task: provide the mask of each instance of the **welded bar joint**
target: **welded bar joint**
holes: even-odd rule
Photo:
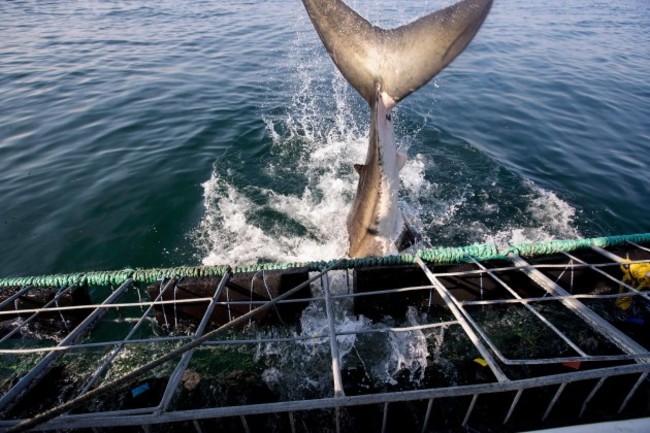
[[[160,413],[166,411],[172,399],[186,369],[196,349],[192,349],[185,352],[171,375],[169,379],[159,406],[155,413]],[[222,293],[225,286],[229,280],[231,273],[227,272],[222,278],[218,286],[215,291],[210,303],[206,309],[202,318],[194,334],[193,339],[195,339],[202,336],[208,324],[217,302]]]
[[[446,288],[428,268],[421,258],[416,256],[416,261],[436,290],[462,327],[465,332],[481,355],[485,359],[496,378],[500,382],[504,382],[509,380],[497,364],[490,353],[480,340],[472,327],[463,315],[458,307],[454,302],[450,293]]]
[[[626,353],[631,354],[641,354],[648,353],[646,349],[634,340],[612,325],[595,312],[581,302],[574,298],[571,298],[569,293],[563,288],[551,280],[538,270],[531,267],[525,260],[518,256],[511,255],[511,260],[530,278],[550,294],[552,295],[569,296],[558,299],[563,305],[578,315],[595,330],[618,346],[622,350]],[[639,358],[635,361],[646,363],[650,361],[650,358]]]

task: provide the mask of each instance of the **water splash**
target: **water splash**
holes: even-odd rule
[[[331,65],[323,58],[296,44],[294,51],[298,58],[292,68],[291,102],[287,110],[277,113],[272,110],[263,114],[267,132],[271,140],[270,151],[272,157],[263,169],[272,180],[296,179],[295,183],[287,187],[252,185],[240,186],[229,178],[227,172],[216,167],[210,179],[203,184],[205,216],[193,236],[204,253],[203,264],[231,263],[236,264],[268,260],[275,261],[304,261],[330,259],[344,255],[347,249],[346,219],[356,186],[356,175],[352,168],[354,164],[363,160],[367,141],[367,126],[357,123],[355,111],[358,107],[342,77],[332,75]],[[261,223],[258,217],[261,213],[286,220],[285,224]]]
[[[426,337],[421,330],[412,330],[403,332],[388,332],[388,342],[390,350],[385,358],[376,364],[373,370],[374,380],[379,383],[384,383],[394,385],[398,384],[397,377],[406,373],[408,377],[408,381],[415,384],[419,384],[424,377],[425,370],[427,366],[429,353]],[[415,326],[425,322],[427,318],[419,317],[416,308],[409,306],[407,310],[405,326]]]
[[[530,190],[530,198],[526,211],[530,216],[531,223],[527,226],[510,226],[496,233],[487,235],[484,242],[494,243],[499,247],[523,243],[547,241],[555,239],[568,239],[581,237],[574,223],[576,216],[576,209],[553,193],[536,185],[531,181],[526,181],[526,185]]]
[[[311,44],[299,39],[303,33],[296,31],[296,37],[287,60],[289,77],[280,93],[290,94],[288,107],[276,102],[263,101],[261,113],[268,141],[268,156],[257,160],[258,172],[248,177],[239,173],[247,166],[243,155],[230,156],[215,166],[210,179],[203,183],[205,215],[192,235],[204,265],[229,264],[234,265],[267,261],[296,262],[333,259],[345,255],[348,246],[346,219],[355,194],[358,177],[352,165],[364,162],[367,147],[368,115],[365,103],[338,73],[316,40]],[[395,112],[398,147],[409,156],[401,175],[400,207],[413,226],[422,234],[423,246],[446,246],[480,242],[495,242],[499,244],[579,236],[574,224],[577,210],[556,195],[508,171],[464,140],[445,133],[427,123],[430,106],[411,106],[408,98]]]
[[[322,305],[314,302],[304,310],[301,319],[301,333],[292,335],[297,339],[291,343],[279,343],[269,342],[258,345],[255,359],[265,366],[262,377],[269,387],[281,395],[291,398],[303,398],[307,395],[316,395],[323,396],[331,394],[333,387],[329,338],[327,336],[329,329],[329,321]],[[354,317],[348,312],[344,310],[335,321],[336,332],[345,334],[336,336],[340,360],[344,366],[346,357],[355,349],[356,332],[374,327],[370,320],[362,316]],[[302,374],[294,374],[298,370]]]
[[[394,331],[388,328],[396,326],[396,319],[386,316],[383,321],[375,322],[362,315],[354,315],[352,299],[336,299],[334,309],[334,327],[337,334],[336,340],[341,368],[345,371],[361,368],[369,384],[378,389],[399,383],[417,386],[423,379],[429,356],[428,337],[420,330]],[[313,301],[303,312],[300,321],[300,332],[291,334],[295,341],[288,343],[267,342],[258,345],[255,358],[263,367],[262,377],[269,387],[281,395],[291,398],[303,398],[307,395],[332,395],[333,383],[329,334],[329,322],[323,301]],[[330,288],[335,295],[348,290],[345,272],[335,270],[330,281]],[[414,307],[409,307],[400,326],[415,326],[426,322],[426,315],[420,315]],[[320,290],[317,284],[313,289],[317,295]],[[266,337],[272,331],[262,331]],[[302,374],[296,375],[297,370]]]

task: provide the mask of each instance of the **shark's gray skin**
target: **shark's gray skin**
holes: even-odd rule
[[[355,199],[347,221],[350,257],[382,256],[396,252],[396,244],[405,229],[404,219],[398,207],[399,173],[406,160],[406,156],[398,152],[394,140],[391,110],[397,103],[429,81],[463,51],[477,32],[490,10],[493,0],[466,0],[418,19],[406,25],[393,29],[382,29],[371,24],[340,0],[303,0],[304,5],[321,40],[340,72],[369,104],[371,112],[370,140],[365,164],[355,166],[360,176]]]

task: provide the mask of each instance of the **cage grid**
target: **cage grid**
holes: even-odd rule
[[[382,433],[408,427],[420,431],[462,431],[471,427],[484,431],[508,431],[650,415],[649,394],[650,356],[648,334],[650,303],[645,284],[650,275],[636,272],[650,264],[648,245],[631,242],[605,249],[599,247],[538,257],[509,256],[509,260],[478,261],[468,256],[459,264],[431,265],[417,258],[417,264],[308,272],[300,269],[242,274],[228,272],[222,277],[200,282],[196,279],[166,278],[145,289],[128,279],[116,287],[54,287],[38,307],[29,296],[45,289],[28,286],[6,289],[0,303],[0,394],[0,429],[73,430],[113,428],[150,430],[165,424],[165,431],[192,428],[201,433],[216,424],[224,431],[352,431],[360,425]],[[391,358],[390,375],[379,380],[369,372],[386,359],[365,354],[387,353],[395,335],[403,335],[402,345],[420,341],[426,350],[426,363],[403,365]],[[307,351],[313,357],[306,363],[288,363],[285,388],[277,392],[268,376],[291,351]],[[324,382],[317,391],[299,393],[295,380],[314,373]],[[301,320],[307,308],[321,313],[322,326],[306,331]],[[270,275],[282,277],[287,271],[305,276],[278,292]],[[77,402],[58,416],[25,425],[42,411]],[[140,374],[102,396],[99,392],[127,372]],[[89,292],[85,302],[72,303],[72,293]],[[362,319],[365,325],[348,330],[343,323]],[[209,291],[188,296],[199,285]],[[168,361],[153,365],[166,354]]]

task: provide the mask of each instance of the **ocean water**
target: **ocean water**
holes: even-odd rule
[[[339,74],[324,51],[299,0],[160,2],[79,0],[0,2],[0,276],[190,264],[236,264],[263,261],[323,260],[345,255],[347,247],[345,220],[358,179],[351,165],[363,161],[367,145],[368,108]],[[646,0],[574,0],[570,2],[497,0],[489,17],[469,48],[430,83],[400,104],[395,115],[398,143],[410,158],[402,174],[401,206],[421,230],[428,246],[446,246],[485,242],[505,243],[650,231],[650,175],[650,3]],[[453,2],[449,1],[353,0],[348,3],[379,26],[396,26]]]

